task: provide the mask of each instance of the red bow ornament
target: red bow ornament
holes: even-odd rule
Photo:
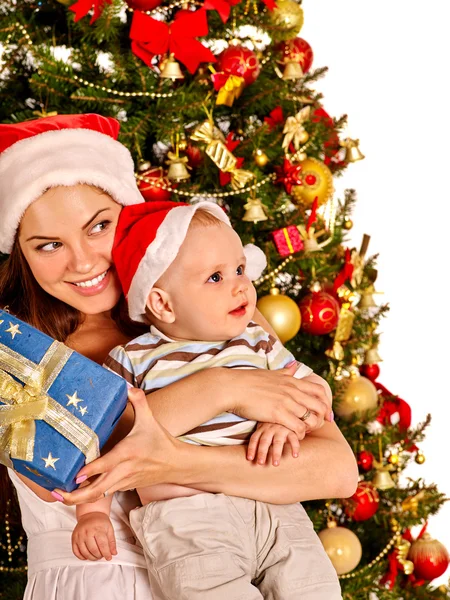
[[[82,18],[87,15],[90,10],[93,9],[93,14],[90,21],[91,25],[100,17],[104,9],[106,4],[111,4],[112,0],[78,0],[77,2],[70,6],[69,10],[75,13],[75,22],[77,22]]]
[[[350,281],[352,277],[354,267],[351,261],[351,254],[349,249],[347,248],[345,252],[345,263],[343,267],[337,276],[334,282],[333,287],[333,292],[336,293],[339,288],[347,281]]]
[[[289,160],[285,158],[282,167],[276,167],[276,171],[277,177],[275,181],[276,184],[282,183],[284,186],[287,193],[290,194],[293,186],[302,185],[301,175],[302,167],[301,165],[292,165]]]
[[[231,7],[239,4],[242,0],[205,0],[203,7],[207,10],[216,10],[224,24],[226,23],[230,15]]]
[[[191,74],[195,72],[201,62],[217,62],[211,51],[194,38],[208,35],[208,24],[205,10],[201,9],[195,12],[180,11],[175,18],[174,22],[169,25],[153,18],[139,11],[135,11],[130,32],[133,53],[144,61],[148,66],[152,66],[152,59],[157,55],[163,55],[168,52],[185,65]]]
[[[278,126],[284,124],[284,118],[283,111],[281,106],[277,106],[271,111],[269,116],[264,117],[264,122],[268,125],[270,132]]]

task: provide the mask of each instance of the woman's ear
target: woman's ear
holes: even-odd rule
[[[164,323],[173,323],[175,320],[175,315],[169,293],[159,288],[154,287],[150,292],[147,298],[146,306],[155,318]]]

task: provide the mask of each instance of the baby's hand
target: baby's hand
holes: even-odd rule
[[[265,423],[258,423],[256,430],[252,435],[249,441],[247,453],[247,459],[252,460],[256,457],[257,464],[265,464],[267,459],[268,452],[271,447],[272,451],[272,462],[273,466],[278,466],[283,452],[284,445],[289,441],[292,451],[292,455],[295,459],[298,455],[300,446],[299,436],[291,430],[279,424]]]
[[[75,555],[81,560],[88,560],[95,561],[104,558],[109,561],[113,555],[117,555],[116,543],[114,531],[112,524],[108,516],[101,512],[92,512],[79,517],[78,522],[72,534],[72,548]]]

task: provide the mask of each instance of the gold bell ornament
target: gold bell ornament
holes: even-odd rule
[[[363,364],[368,365],[376,364],[382,362],[383,362],[383,360],[379,354],[378,351],[378,345],[374,345],[365,353],[364,362]]]
[[[301,79],[304,74],[302,69],[299,63],[295,61],[288,61],[285,65],[282,75],[282,80],[294,80]]]
[[[259,198],[256,197],[254,191],[250,197],[244,207],[246,211],[242,219],[243,221],[247,222],[251,222],[255,223],[267,220],[268,218],[265,213],[264,206]]]
[[[184,76],[181,70],[179,63],[175,60],[173,52],[160,63],[160,78],[167,78],[173,80],[180,79],[184,79]]]
[[[395,467],[391,464],[384,464],[383,457],[382,444],[381,437],[378,438],[379,452],[380,461],[374,460],[373,462],[374,468],[377,470],[372,480],[373,486],[380,490],[385,490],[393,488],[396,485],[391,476],[390,471],[394,470]]]
[[[375,291],[374,286],[371,285],[365,290],[362,293],[360,301],[358,304],[358,308],[363,309],[367,309],[377,307],[374,297]]]
[[[356,162],[365,158],[365,157],[359,149],[359,139],[354,140],[350,138],[347,138],[339,142],[341,146],[346,149],[344,161],[347,162]]]
[[[338,575],[343,575],[352,571],[360,562],[362,555],[362,547],[359,539],[356,534],[349,529],[344,527],[339,527],[334,520],[329,520],[327,524],[327,528],[321,531],[318,535],[323,545],[325,550],[333,565]]]
[[[284,294],[281,294],[278,288],[272,287],[269,294],[260,298],[257,303],[257,308],[272,326],[282,343],[284,343],[295,337],[299,330],[301,325],[301,315],[300,310],[296,302]]]
[[[340,394],[340,399],[335,408],[335,412],[341,417],[345,419],[349,418],[355,413],[359,413],[376,408],[378,404],[378,394],[375,385],[367,378],[360,375],[357,367],[350,367],[350,376],[346,381],[342,380],[343,390]]]

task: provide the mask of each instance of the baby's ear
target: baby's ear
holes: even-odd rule
[[[164,290],[154,287],[150,292],[147,298],[146,306],[150,312],[155,318],[164,323],[173,323],[175,320],[175,315],[170,297],[170,295]]]

